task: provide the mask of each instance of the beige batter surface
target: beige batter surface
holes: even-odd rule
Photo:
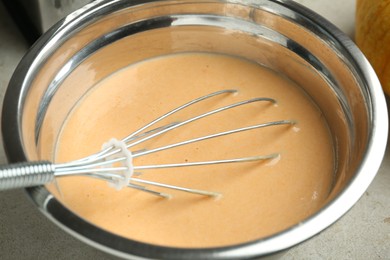
[[[57,145],[56,162],[63,162],[77,159],[100,150],[103,143],[114,137],[120,139],[168,111],[195,98],[223,89],[237,89],[239,93],[221,95],[201,103],[161,123],[163,125],[173,121],[180,121],[191,115],[196,115],[224,105],[256,97],[272,97],[278,101],[277,106],[267,102],[258,102],[214,115],[178,129],[168,134],[138,146],[132,150],[149,149],[174,142],[217,132],[260,123],[285,119],[292,119],[298,122],[295,126],[275,126],[220,138],[145,156],[134,160],[134,165],[146,165],[160,163],[177,163],[280,153],[279,158],[269,161],[174,169],[144,170],[139,178],[188,187],[219,192],[223,194],[221,198],[206,197],[174,191],[159,189],[174,196],[170,199],[164,199],[129,188],[118,191],[97,179],[85,177],[63,177],[58,180],[63,203],[78,215],[99,226],[114,233],[140,241],[161,245],[183,247],[208,247],[230,245],[249,241],[271,235],[300,222],[321,207],[331,188],[334,163],[331,139],[321,113],[300,89],[287,80],[271,71],[251,62],[227,56],[197,53],[189,53],[156,58],[129,66],[105,79],[89,92],[73,111],[64,126]]]

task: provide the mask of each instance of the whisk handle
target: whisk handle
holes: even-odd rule
[[[18,163],[0,166],[0,190],[6,190],[20,188],[42,185],[51,181],[54,179],[54,164],[48,161],[39,161],[35,162],[28,162]]]

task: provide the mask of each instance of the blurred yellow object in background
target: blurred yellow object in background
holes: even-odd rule
[[[357,0],[356,5],[356,21],[355,42],[365,55],[372,65],[380,80],[384,91],[390,97],[390,0]]]

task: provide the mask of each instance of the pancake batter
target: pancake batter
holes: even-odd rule
[[[328,195],[332,184],[334,162],[331,137],[321,113],[306,95],[293,83],[268,69],[249,61],[222,55],[198,53],[186,53],[155,58],[128,66],[103,80],[88,93],[73,110],[64,125],[57,144],[55,162],[62,162],[75,160],[99,151],[102,145],[113,137],[120,139],[170,110],[191,100],[222,89],[238,89],[238,94],[230,94],[208,100],[178,114],[161,125],[180,120],[229,104],[256,97],[270,97],[277,100],[277,106],[266,102],[258,102],[220,113],[185,126],[136,147],[133,151],[152,148],[178,141],[245,126],[277,120],[291,119],[299,122],[294,126],[274,126],[219,138],[152,154],[134,160],[134,165],[212,160],[279,153],[278,159],[256,162],[172,169],[144,170],[139,178],[192,188],[220,192],[221,198],[205,197],[168,190],[163,191],[173,194],[173,199],[163,199],[129,188],[118,191],[109,186],[103,181],[86,177],[71,177],[57,178],[62,195],[59,199],[76,214],[104,229],[129,238],[159,245],[181,247],[206,247],[223,246],[246,242],[274,234],[300,222],[321,207]]]

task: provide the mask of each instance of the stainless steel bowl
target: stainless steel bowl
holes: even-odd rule
[[[132,63],[164,54],[197,51],[229,54],[250,59],[271,68],[300,85],[319,107],[328,122],[333,138],[336,163],[333,188],[324,206],[315,214],[287,230],[269,237],[248,243],[225,247],[199,249],[169,248],[133,241],[104,231],[82,219],[67,209],[52,196],[44,186],[27,189],[29,195],[44,214],[62,228],[83,241],[114,255],[131,258],[200,259],[226,259],[251,258],[275,254],[291,247],[317,234],[332,224],[351,208],[364,192],[375,176],[384,155],[387,137],[387,110],[380,84],[369,64],[354,44],[335,27],[311,11],[291,1],[265,0],[219,1],[215,0],[163,1],[112,1],[97,1],[70,15],[50,29],[31,49],[23,59],[15,71],[6,94],[3,113],[3,132],[6,151],[11,162],[50,158],[60,129],[70,110],[95,83],[117,70]]]

